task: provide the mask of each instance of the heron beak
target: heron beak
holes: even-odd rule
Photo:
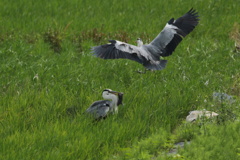
[[[110,93],[111,93],[118,96],[121,95],[123,95],[123,93],[121,92],[114,91],[110,91]]]
[[[123,100],[123,94],[125,93],[115,91],[111,91],[109,92],[117,96],[118,96],[118,100],[117,105],[121,105]]]

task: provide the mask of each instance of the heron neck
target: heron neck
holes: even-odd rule
[[[138,41],[137,46],[140,47],[144,44],[143,43],[142,41]]]
[[[112,97],[112,102],[113,106],[117,106],[118,98],[119,97],[114,97],[113,99]]]

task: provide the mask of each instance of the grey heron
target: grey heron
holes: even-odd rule
[[[86,112],[92,114],[95,119],[98,120],[103,118],[103,119],[107,117],[108,113],[118,114],[118,106],[122,104],[123,97],[123,93],[121,92],[112,91],[111,89],[104,89],[102,93],[102,97],[107,100],[103,100],[95,101],[86,111]],[[109,101],[110,100],[112,101]]]
[[[129,59],[137,62],[141,64],[146,68],[150,70],[161,70],[165,68],[167,60],[161,60],[160,57],[170,56],[181,41],[187,35],[198,25],[199,21],[198,16],[199,18],[198,12],[191,8],[188,12],[178,19],[174,20],[174,18],[170,19],[166,25],[163,29],[153,41],[148,44],[144,45],[141,39],[137,39],[137,46],[116,40],[109,40],[110,43],[98,46],[92,47],[91,49],[95,56],[104,59],[118,59],[120,58],[125,59]]]

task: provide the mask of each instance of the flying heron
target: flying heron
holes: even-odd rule
[[[149,70],[161,70],[165,68],[167,60],[161,60],[160,57],[170,56],[181,41],[187,35],[198,25],[199,21],[198,17],[199,17],[198,13],[194,9],[190,9],[188,12],[178,19],[174,20],[174,18],[170,19],[166,25],[163,29],[153,41],[148,44],[144,44],[140,38],[137,39],[137,46],[116,40],[109,40],[110,43],[98,46],[93,47],[91,48],[92,52],[96,56],[103,59],[120,59],[118,58],[129,59],[135,61],[142,64],[146,68]]]
[[[104,89],[102,93],[102,97],[107,100],[104,100],[96,101],[85,111],[88,113],[92,114],[96,120],[98,120],[106,118],[109,112],[110,113],[117,114],[118,112],[118,106],[122,104],[123,97],[123,93],[119,92],[113,91],[110,89]],[[110,100],[112,101],[109,101]]]

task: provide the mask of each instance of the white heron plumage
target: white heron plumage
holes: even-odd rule
[[[137,42],[137,46],[140,47],[143,45],[143,42],[139,37],[136,42]]]
[[[187,35],[199,24],[198,14],[195,10],[191,9],[188,12],[178,19],[174,20],[174,18],[170,19],[169,21],[163,29],[153,41],[148,44],[144,45],[141,39],[137,39],[137,46],[133,45],[123,42],[115,40],[109,40],[110,43],[108,44],[92,47],[92,51],[94,54],[96,56],[103,59],[120,59],[118,58],[129,59],[135,61],[141,64],[148,69],[153,70],[161,70],[165,68],[167,60],[161,60],[160,57],[170,56],[178,45],[186,35]]]
[[[92,114],[96,120],[103,119],[101,118],[106,118],[109,113],[116,114],[118,113],[118,106],[122,104],[123,97],[123,93],[121,92],[113,91],[110,89],[106,89],[102,91],[102,96],[105,100],[96,101],[85,111],[88,113]],[[112,101],[109,101],[110,100]]]

